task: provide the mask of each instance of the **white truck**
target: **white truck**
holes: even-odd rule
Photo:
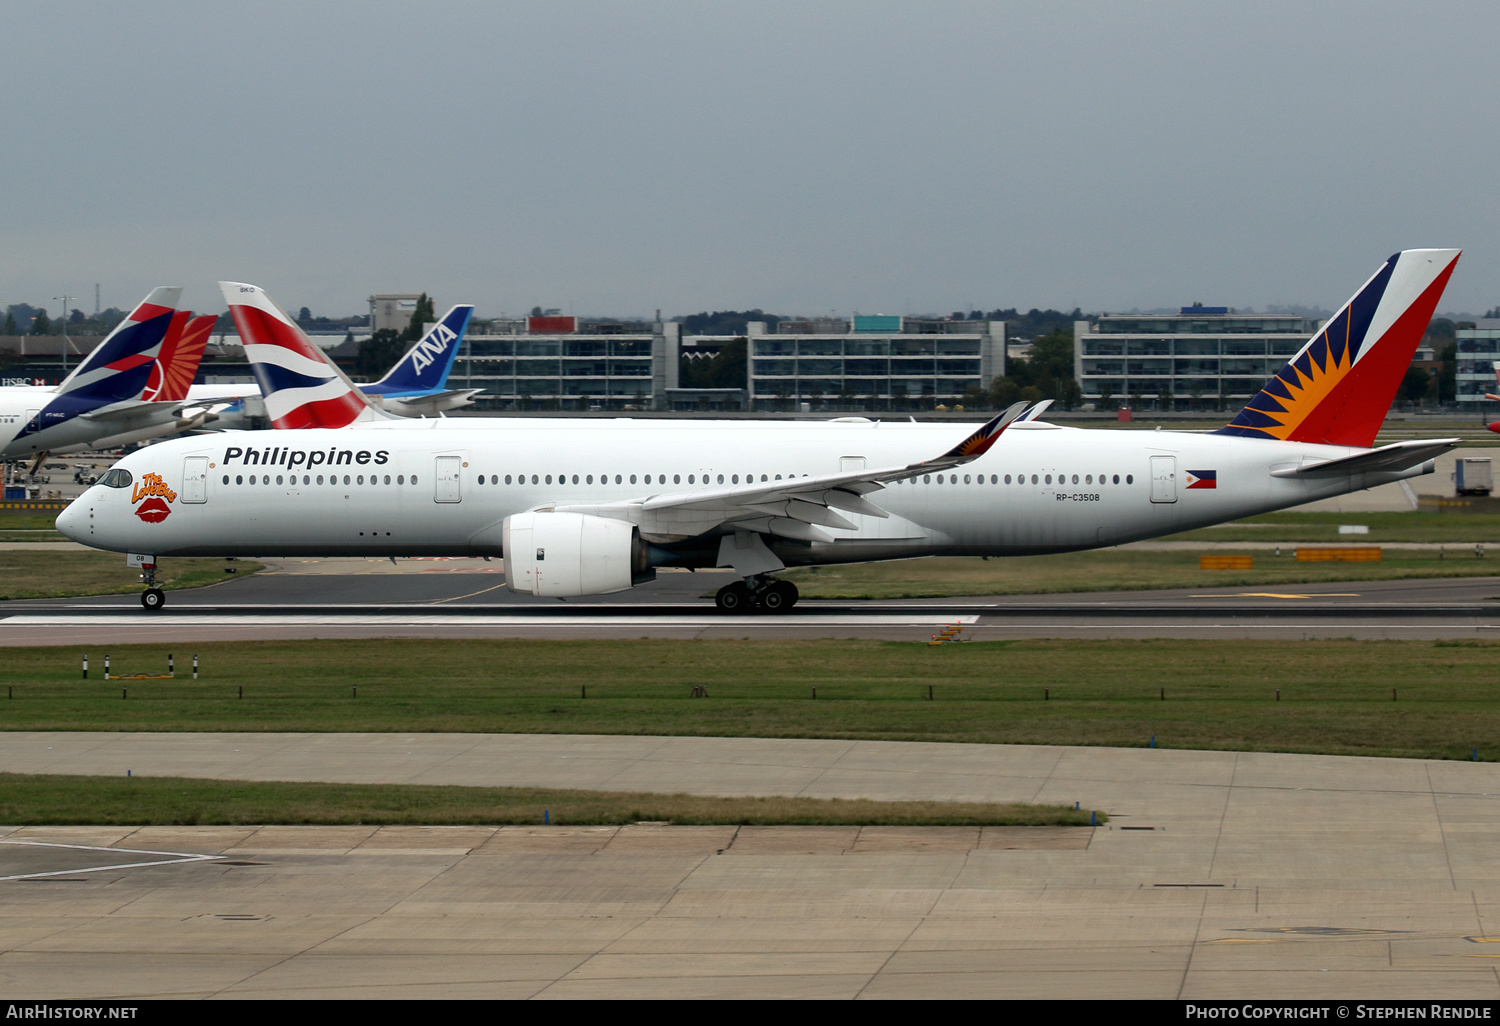
[[[1461,458],[1456,461],[1454,476],[1456,493],[1460,496],[1489,496],[1492,490],[1492,471],[1490,458]]]

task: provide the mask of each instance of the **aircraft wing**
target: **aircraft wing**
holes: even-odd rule
[[[127,400],[119,403],[89,411],[78,416],[81,420],[97,423],[105,423],[130,419],[138,416],[144,411],[152,409],[164,410],[170,408],[172,404],[154,402],[147,400]]]
[[[618,503],[591,505],[558,505],[554,509],[630,520],[640,526],[643,537],[655,541],[685,540],[730,524],[738,529],[809,541],[833,538],[820,528],[854,529],[856,525],[838,512],[843,511],[885,519],[890,515],[865,497],[887,483],[921,474],[945,471],[969,463],[989,450],[1008,426],[1023,415],[1028,403],[1017,403],[973,432],[957,445],[933,459],[912,464],[693,491],[660,494]]]
[[[1397,471],[1409,469],[1437,456],[1459,444],[1460,439],[1451,438],[1434,440],[1412,440],[1400,442],[1348,456],[1320,462],[1272,469],[1272,477],[1316,477],[1341,476],[1370,471]]]
[[[220,396],[185,399],[175,402],[174,407],[175,411],[195,410],[201,407],[208,407],[238,403],[249,397],[259,398],[259,390],[227,394]]]

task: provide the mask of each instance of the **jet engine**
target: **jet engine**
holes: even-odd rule
[[[571,597],[619,592],[653,579],[656,573],[648,564],[647,544],[641,540],[638,527],[625,521],[576,513],[539,511],[512,515],[503,521],[502,534],[508,587],[512,592],[543,597]]]

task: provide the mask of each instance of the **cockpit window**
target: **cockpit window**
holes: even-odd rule
[[[122,468],[114,468],[107,472],[98,482],[101,486],[112,488],[125,488],[131,486],[133,478],[130,472]]]

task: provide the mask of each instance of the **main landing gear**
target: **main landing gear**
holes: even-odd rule
[[[723,586],[715,596],[716,607],[724,613],[786,613],[795,605],[799,597],[798,589],[791,582],[760,575]]]
[[[161,610],[165,604],[165,594],[163,590],[156,586],[156,563],[142,563],[141,581],[147,585],[147,589],[141,594],[141,604],[147,612],[156,612]]]

